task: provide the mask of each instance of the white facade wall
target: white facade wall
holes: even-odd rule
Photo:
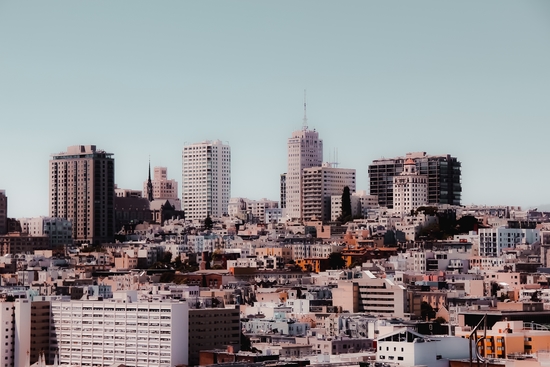
[[[152,302],[138,302],[134,303],[121,301],[118,302],[52,301],[51,331],[52,335],[51,345],[58,350],[60,364],[88,366],[96,365],[105,366],[116,364],[124,364],[130,366],[171,366],[188,363],[188,303]]]
[[[534,229],[508,228],[506,227],[502,226],[497,228],[485,228],[479,229],[479,255],[483,257],[493,257],[500,256],[504,250],[511,248],[515,248],[516,245],[525,244],[531,244],[540,241],[540,229]]]
[[[428,203],[428,185],[427,176],[419,175],[416,171],[416,167],[415,163],[412,159],[408,159],[405,163],[403,172],[398,175],[393,177],[393,209],[394,213],[401,214],[409,213],[413,210]]]
[[[302,195],[301,191],[302,173],[303,169],[313,167],[321,166],[323,159],[323,143],[318,134],[315,130],[311,131],[305,127],[303,129],[292,133],[292,137],[288,139],[287,152],[288,163],[286,177],[286,209],[285,213],[288,219],[300,219],[302,216]]]
[[[206,141],[185,146],[183,152],[182,183],[182,207],[186,214],[186,219],[197,221],[202,221],[209,215],[213,218],[220,218],[227,214],[231,188],[231,153],[229,145],[224,144],[219,140],[214,141]]]
[[[28,360],[28,351],[30,351],[31,317],[31,301],[27,299],[20,299],[13,302],[4,302],[0,303],[0,336],[2,343],[0,350],[1,365],[6,366],[10,366],[21,367],[25,366]]]

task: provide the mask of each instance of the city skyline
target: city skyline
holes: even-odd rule
[[[185,144],[217,139],[230,144],[232,157],[231,197],[279,200],[280,174],[286,171],[287,138],[302,125],[303,90],[307,88],[309,129],[316,129],[324,144],[324,161],[334,161],[336,149],[340,168],[357,169],[357,189],[369,191],[368,166],[376,159],[425,150],[429,155],[450,154],[462,163],[462,204],[535,206],[550,203],[545,183],[550,177],[544,169],[545,132],[549,131],[550,61],[550,4],[541,1],[517,2],[507,1],[395,4],[352,1],[346,4],[308,2],[214,4],[201,2],[152,4],[146,2],[38,3],[0,2],[0,98],[1,137],[0,188],[9,197],[9,217],[30,217],[48,214],[48,159],[70,145],[95,145],[115,154],[115,182],[120,188],[139,189],[147,178],[149,155],[153,166],[164,166],[181,185],[181,154]]]

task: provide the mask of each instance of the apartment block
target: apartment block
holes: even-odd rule
[[[428,205],[427,195],[428,197],[428,180],[427,176],[419,175],[417,171],[415,161],[409,158],[404,162],[404,170],[400,174],[393,177],[393,212],[402,215],[407,214],[421,206]]]
[[[114,161],[113,154],[97,149],[95,145],[77,145],[68,147],[67,152],[53,154],[49,163],[50,167],[50,188],[49,203],[50,217],[57,217],[66,219],[71,221],[73,226],[73,238],[76,243],[86,243],[99,244],[113,241],[115,232],[114,198],[115,194],[114,175]]]
[[[146,367],[188,365],[188,306],[186,302],[136,302],[136,292],[126,292],[127,299],[119,298],[109,301],[51,301],[51,351],[57,351],[60,364],[87,366],[107,366],[123,364],[130,366],[141,366]]]
[[[304,220],[311,220],[315,219],[327,222],[331,220],[331,196],[342,195],[345,186],[349,187],[351,193],[355,192],[356,186],[356,174],[355,169],[348,169],[332,167],[328,162],[319,167],[303,168],[302,179],[302,214]]]
[[[8,221],[7,212],[8,200],[4,190],[0,190],[0,235],[6,234],[8,231]]]
[[[199,365],[199,353],[201,350],[224,349],[231,345],[236,352],[240,349],[240,335],[241,331],[240,320],[240,310],[237,308],[189,308],[189,365]]]
[[[479,229],[479,255],[482,257],[496,257],[502,255],[503,251],[507,249],[514,248],[518,245],[525,244],[531,244],[540,240],[540,230],[532,228],[511,228],[503,226],[496,228],[485,228]]]
[[[30,336],[31,332],[30,307],[30,301],[26,299],[19,299],[12,302],[6,301],[0,302],[0,337],[2,345],[0,349],[0,364],[4,367],[17,367],[27,365],[28,353],[31,347]]]
[[[411,159],[415,162],[416,170],[420,175],[427,176],[428,180],[428,196],[427,200],[429,205],[437,205],[441,204],[456,205],[460,205],[461,199],[461,164],[456,157],[449,155],[427,155],[426,152],[418,152],[414,153],[407,153],[405,157],[386,158],[374,160],[368,168],[370,185],[370,195],[378,195],[378,202],[381,207],[394,208],[393,195],[393,177],[399,175],[404,169],[404,164],[407,159]]]
[[[31,253],[37,250],[51,249],[49,236],[29,236],[29,235],[17,232],[13,232],[0,236],[0,255],[2,256],[8,254]]]
[[[229,145],[223,143],[219,140],[186,145],[183,150],[182,187],[182,205],[186,218],[195,221],[202,221],[208,216],[215,218],[220,218],[228,213],[228,207],[231,190],[231,153]]]
[[[20,218],[19,221],[22,228],[22,232],[31,236],[45,236],[49,237],[51,246],[53,247],[66,245],[70,245],[73,243],[72,234],[72,224],[69,220],[62,218],[36,217],[34,218]]]

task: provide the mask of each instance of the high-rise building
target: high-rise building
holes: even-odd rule
[[[8,226],[7,207],[7,197],[5,193],[5,190],[0,190],[0,235],[6,234],[8,231]]]
[[[280,175],[280,203],[282,209],[286,208],[286,173],[284,173]]]
[[[86,243],[99,244],[113,241],[115,232],[114,201],[115,194],[114,173],[114,161],[113,154],[97,149],[95,145],[76,145],[68,148],[66,152],[53,154],[50,163],[50,198],[49,203],[50,217],[60,217],[72,221],[73,227],[73,237],[76,243]]]
[[[331,220],[331,196],[343,194],[344,187],[348,187],[351,193],[355,192],[356,186],[356,173],[355,169],[336,168],[327,163],[320,167],[304,168],[302,174],[302,218],[305,220],[311,220],[315,219],[327,222]]]
[[[182,206],[186,218],[195,221],[202,221],[208,216],[215,218],[219,218],[227,214],[231,190],[231,153],[229,145],[223,143],[219,140],[186,145],[183,150],[182,181]]]
[[[424,152],[418,152],[414,153],[407,153],[405,157],[387,158],[375,160],[369,166],[370,194],[378,196],[380,206],[394,208],[393,197],[393,177],[399,175],[404,169],[404,164],[407,159],[411,159],[415,162],[416,170],[420,175],[427,176],[428,180],[428,205],[437,205],[441,204],[456,205],[460,205],[461,199],[461,164],[456,157],[449,155],[438,155],[434,156],[428,155]]]
[[[149,201],[157,200],[161,200],[164,202],[167,200],[176,207],[176,210],[181,210],[181,202],[178,196],[178,184],[175,180],[167,178],[167,167],[154,167],[154,175],[152,181],[149,173],[149,179],[143,183],[143,197],[149,198]]]
[[[286,217],[290,219],[302,219],[302,173],[305,168],[318,167],[322,166],[323,156],[323,143],[317,131],[308,129],[304,102],[304,118],[302,130],[294,131],[288,141],[288,150],[287,154],[288,162],[285,182],[286,204]]]
[[[404,214],[416,209],[421,206],[427,205],[427,177],[417,173],[415,161],[409,158],[404,162],[404,171],[398,175],[393,177],[393,208],[395,213]]]

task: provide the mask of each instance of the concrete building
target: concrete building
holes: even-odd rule
[[[171,366],[188,364],[188,305],[184,302],[136,302],[136,292],[123,292],[124,299],[118,298],[111,301],[51,301],[51,348],[58,351],[60,364],[87,366],[106,366],[122,364],[130,366]]]
[[[286,173],[284,173],[280,175],[280,199],[281,207],[282,209],[286,208]]]
[[[419,175],[417,171],[415,161],[409,158],[404,162],[404,170],[400,174],[393,177],[393,209],[394,213],[402,215],[407,214],[421,206],[424,206],[428,204],[427,198],[428,190],[428,181],[427,176]]]
[[[0,302],[0,338],[2,341],[2,348],[0,348],[0,355],[2,366],[13,367],[25,366],[29,357],[28,353],[31,347],[31,316],[31,302],[26,299],[19,299],[12,302]]]
[[[361,216],[365,219],[368,215],[369,209],[378,208],[378,200],[377,196],[373,195],[367,195],[365,190],[359,190],[352,193],[351,196],[352,217]],[[341,216],[342,194],[338,195],[331,196],[331,221],[335,221]]]
[[[51,301],[31,301],[30,320],[31,327],[30,328],[30,354],[29,356],[31,364],[36,363],[39,359],[41,353],[43,353],[46,362],[52,363],[54,358],[53,353],[50,353],[50,309]]]
[[[231,345],[235,351],[240,350],[240,334],[241,330],[240,323],[240,315],[239,308],[189,308],[189,365],[199,365],[199,353],[201,350],[224,349]]]
[[[304,124],[302,130],[294,131],[288,141],[288,150],[287,154],[288,162],[286,177],[286,212],[285,214],[288,219],[302,219],[302,174],[304,169],[312,167],[317,167],[321,166],[323,159],[323,143],[319,136],[318,132],[314,130],[309,130],[306,124],[307,120],[304,113]]]
[[[428,204],[433,205],[443,204],[456,205],[460,205],[461,199],[461,164],[456,158],[449,155],[441,155],[431,156],[426,154],[426,152],[418,152],[414,153],[407,153],[405,157],[386,158],[375,160],[369,165],[370,195],[378,195],[378,204],[383,207],[393,208],[393,177],[399,175],[404,169],[404,164],[407,159],[412,159],[415,163],[417,172],[421,175],[428,177]]]
[[[7,207],[7,197],[5,193],[5,190],[0,190],[0,235],[6,234],[8,231],[8,226]]]
[[[351,281],[345,280],[338,281],[338,287],[332,289],[333,301],[333,306],[341,306],[343,310],[353,313],[364,312],[372,315],[390,317],[404,317],[407,303],[406,290],[403,286],[395,284],[391,280],[383,278],[376,278],[373,274],[368,271],[363,271],[362,278],[358,278]]]
[[[331,197],[339,195],[341,196],[345,186],[349,187],[351,193],[355,192],[356,186],[356,173],[354,169],[337,168],[328,163],[324,163],[321,167],[304,168],[302,172],[302,216],[303,220],[311,220],[315,219],[327,222],[331,220]]]
[[[53,154],[49,163],[50,185],[49,205],[50,217],[57,217],[66,219],[71,221],[73,225],[73,238],[76,243],[88,243],[99,244],[113,241],[115,232],[114,199],[115,194],[114,175],[114,161],[113,154],[97,149],[95,145],[76,145],[68,148],[66,152]]]
[[[183,150],[182,187],[182,206],[187,219],[195,221],[202,221],[209,215],[214,218],[220,218],[228,213],[228,207],[231,190],[231,153],[229,145],[223,143],[219,140],[186,145]]]
[[[62,218],[36,217],[34,218],[20,218],[19,220],[22,229],[22,233],[32,236],[48,236],[50,240],[50,245],[53,247],[66,245],[70,245],[73,243],[72,234],[72,224],[69,220]]]
[[[149,179],[143,183],[143,197],[147,198],[152,201],[149,197],[149,182],[151,186],[151,195],[153,200],[160,199],[164,201],[170,198],[170,203],[176,207],[176,210],[181,210],[181,201],[178,196],[178,184],[175,180],[167,178],[167,167],[154,167],[154,175],[152,181],[149,173]]]
[[[483,228],[478,230],[479,238],[479,256],[484,257],[496,257],[502,255],[503,251],[507,249],[514,248],[518,245],[525,244],[532,244],[541,240],[540,235],[540,230],[532,228],[510,228],[505,226],[501,226],[497,228]]]
[[[17,232],[13,232],[0,236],[0,256],[8,254],[31,253],[37,250],[51,249],[50,240],[49,236],[31,236]]]

